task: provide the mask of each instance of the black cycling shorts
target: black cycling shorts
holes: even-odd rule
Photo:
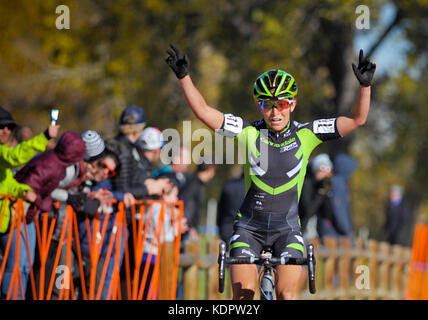
[[[230,241],[230,256],[233,257],[259,257],[261,252],[264,247],[271,247],[273,257],[284,257],[303,258],[305,244],[300,229],[292,229],[286,221],[286,216],[282,213],[258,212],[254,211],[251,217],[242,216],[238,212],[237,220],[234,225],[234,232]]]

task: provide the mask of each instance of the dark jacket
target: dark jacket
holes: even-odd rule
[[[148,191],[144,183],[145,180],[151,177],[151,172],[152,170],[150,161],[145,158],[143,151],[138,142],[132,143],[124,134],[120,134],[114,138],[107,141],[106,142],[107,147],[116,153],[119,158],[121,167],[119,173],[111,181],[113,190],[118,190],[131,193],[138,199],[146,198],[148,195]]]
[[[408,245],[409,235],[409,225],[413,222],[409,211],[407,207],[402,200],[401,202],[397,204],[389,203],[386,209],[386,220],[384,228],[384,236],[386,241],[393,245],[397,244],[402,246]]]
[[[197,229],[199,226],[201,212],[202,200],[202,191],[203,182],[199,178],[197,174],[191,175],[186,175],[186,182],[179,190],[178,198],[183,201],[183,214],[187,219],[188,227]]]
[[[331,226],[334,217],[333,213],[331,197],[332,197],[331,186],[331,181],[328,179],[317,181],[311,171],[308,172],[305,178],[301,193],[299,204],[299,215],[302,231],[306,231],[306,227],[309,220],[312,216],[316,215],[318,219],[318,222],[323,221],[327,221]]]
[[[217,222],[221,239],[227,243],[229,242],[233,232],[233,226],[235,217],[245,197],[245,181],[243,173],[242,176],[238,178],[233,179],[226,182],[223,186],[220,198],[218,205],[217,214]]]
[[[80,161],[83,157],[86,147],[85,143],[77,133],[68,131],[61,136],[54,150],[50,150],[35,157],[20,170],[16,173],[15,177],[18,182],[27,184],[36,192],[37,198],[34,204],[43,212],[49,212],[52,207],[52,203],[51,192],[56,188],[63,177],[68,166]],[[30,210],[27,213],[27,220],[32,221],[32,216],[36,213]]]

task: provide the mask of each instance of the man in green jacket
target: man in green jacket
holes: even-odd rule
[[[22,198],[30,202],[35,201],[36,195],[28,185],[19,183],[15,180],[11,169],[22,165],[28,162],[36,153],[45,151],[49,140],[57,137],[59,129],[59,125],[51,125],[46,130],[27,141],[22,142],[14,147],[8,147],[6,144],[16,124],[9,112],[0,106],[0,250],[4,251],[7,242],[9,237],[9,229],[11,214],[9,206],[11,199]],[[1,284],[2,288],[2,297],[4,298],[7,292],[14,263],[15,247],[16,236],[14,233],[12,241],[7,264]],[[25,243],[25,237],[23,232],[22,232],[20,256],[26,256]],[[21,270],[21,275],[23,287],[26,287],[25,270],[24,275]],[[20,269],[28,266],[28,261],[20,261]]]

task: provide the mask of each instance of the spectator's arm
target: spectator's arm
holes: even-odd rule
[[[20,142],[16,147],[8,147],[4,145],[0,146],[0,166],[7,168],[12,168],[20,166],[28,162],[37,152],[41,151],[45,151],[47,145],[49,141],[44,133],[40,133],[40,134],[27,141]]]
[[[53,191],[52,190],[51,196],[54,202],[55,201],[66,202],[68,199],[68,193],[66,190],[59,188],[58,188]]]

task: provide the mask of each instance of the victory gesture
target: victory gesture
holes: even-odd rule
[[[185,77],[188,73],[189,62],[187,56],[182,54],[179,50],[178,48],[171,44],[170,45],[170,46],[173,50],[168,49],[167,52],[169,55],[167,59],[166,58],[166,62],[171,68],[179,80]]]
[[[364,50],[360,49],[359,56],[359,60],[358,67],[353,63],[352,62],[352,66],[354,73],[361,85],[366,87],[371,85],[371,82],[373,78],[376,68],[376,64],[371,62],[366,56],[364,59],[363,51]]]

